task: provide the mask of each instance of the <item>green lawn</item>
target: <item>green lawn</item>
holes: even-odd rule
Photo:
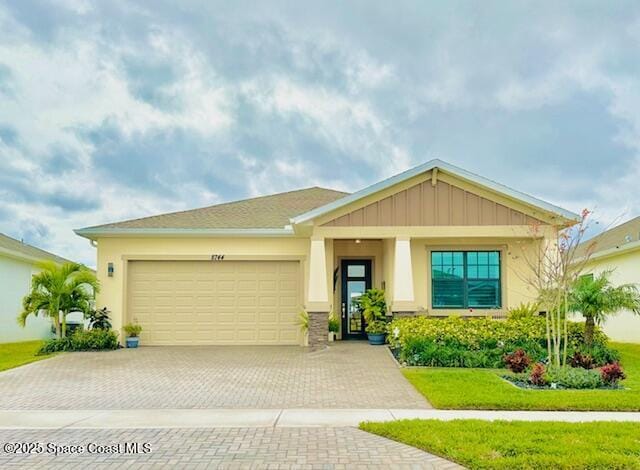
[[[638,423],[616,423],[610,422],[588,423],[479,421],[475,420],[457,420],[448,422],[435,420],[407,420],[382,423],[362,423],[361,429],[413,446],[454,461],[473,469],[636,469],[640,468],[640,436]]]
[[[52,356],[36,356],[36,353],[44,341],[36,340],[38,341],[32,341],[12,343],[6,343],[0,344],[0,371],[9,369],[40,360],[45,359]]]
[[[640,411],[640,344],[615,343],[611,345],[620,351],[622,365],[628,378],[623,382],[624,390],[528,390],[520,389],[500,378],[502,370],[447,368],[413,368],[402,370],[405,376],[436,408],[449,409],[542,410],[617,410]]]

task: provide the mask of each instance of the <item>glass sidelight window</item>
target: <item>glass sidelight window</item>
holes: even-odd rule
[[[431,256],[432,290],[432,308],[501,308],[501,274],[500,251],[432,251]]]

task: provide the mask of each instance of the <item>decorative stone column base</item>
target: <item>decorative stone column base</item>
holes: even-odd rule
[[[308,337],[308,344],[311,349],[320,349],[326,346],[328,341],[328,319],[329,311],[314,312],[310,311],[308,313],[309,318]]]
[[[394,318],[400,318],[416,316],[420,308],[412,301],[394,301],[391,306],[392,314]]]

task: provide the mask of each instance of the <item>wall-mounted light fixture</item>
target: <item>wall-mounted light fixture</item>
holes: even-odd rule
[[[111,262],[109,262],[107,267],[107,271],[108,277],[113,277],[114,273],[114,264]]]
[[[362,243],[361,242],[361,240],[359,239],[355,239],[355,243],[358,244]]]

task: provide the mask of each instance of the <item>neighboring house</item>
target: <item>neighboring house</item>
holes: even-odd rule
[[[24,328],[18,325],[17,318],[21,310],[23,297],[29,293],[32,275],[40,271],[36,265],[39,260],[51,260],[57,263],[69,262],[68,260],[17,240],[0,233],[0,343],[13,342],[48,338],[52,336],[50,319],[42,316],[30,316]],[[70,316],[70,320],[75,320]]]
[[[98,276],[102,288],[97,302],[111,310],[115,329],[132,320],[143,325],[142,342],[148,345],[201,344],[300,344],[302,340],[297,313],[306,308],[310,318],[309,343],[315,345],[327,340],[327,314],[333,309],[342,318],[341,339],[363,337],[365,324],[351,305],[351,300],[370,287],[384,288],[393,315],[411,315],[417,312],[433,315],[503,315],[505,310],[535,296],[522,279],[527,270],[522,247],[533,246],[532,226],[539,226],[539,238],[554,238],[558,227],[576,222],[578,215],[438,160],[433,160],[352,194],[316,187],[179,212],[80,229],[76,233],[97,243]]]
[[[583,253],[588,249],[591,254],[588,263],[585,267],[585,272],[596,274],[608,270],[612,271],[611,280],[614,285],[633,283],[640,287],[640,216],[627,222],[610,229],[583,243],[580,248]],[[616,315],[610,316],[603,326],[604,332],[611,338],[618,341],[635,342],[640,342],[640,317],[629,311],[623,311]]]

